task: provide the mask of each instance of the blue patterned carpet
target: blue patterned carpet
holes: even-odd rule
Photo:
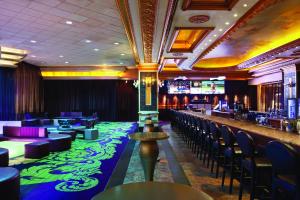
[[[21,164],[15,167],[21,170],[21,191],[22,199],[29,200],[64,200],[68,199],[77,200],[90,199],[96,194],[103,191],[120,157],[128,142],[128,135],[136,130],[136,123],[118,122],[104,122],[95,126],[99,131],[99,139],[92,141],[80,139],[77,138],[72,144],[72,148],[67,151],[55,153],[51,153],[49,156],[31,163]]]

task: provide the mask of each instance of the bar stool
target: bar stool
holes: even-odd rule
[[[296,151],[293,147],[287,144],[277,141],[272,141],[267,144],[266,149],[266,155],[270,160],[272,164],[272,200],[276,200],[278,196],[278,189],[282,190],[285,194],[285,199],[289,199],[298,200],[300,199],[300,189],[299,156]]]
[[[256,152],[253,138],[248,134],[243,132],[244,131],[239,131],[236,135],[236,139],[239,146],[242,152],[241,171],[240,179],[239,200],[243,199],[242,198],[243,189],[244,181],[245,178],[250,178],[251,180],[250,191],[250,199],[253,200],[256,195],[257,188],[258,189],[269,189],[268,185],[269,185],[271,177],[272,166],[269,160],[264,157],[258,155],[258,153]],[[267,179],[265,185],[258,181],[259,177],[263,177]],[[248,177],[244,177],[246,171],[250,176]]]
[[[212,135],[213,143],[212,142],[211,156],[212,162],[211,169],[211,173],[213,173],[214,166],[214,162],[216,162],[217,166],[216,167],[216,178],[218,178],[219,172],[219,167],[222,162],[224,158],[224,151],[225,145],[224,141],[221,136],[221,131],[219,127],[216,123],[212,122],[211,122],[210,126],[210,130]]]
[[[206,156],[208,153],[209,149],[209,145],[208,143],[210,135],[209,125],[209,121],[204,119],[202,122],[202,128],[203,126],[202,135],[202,143],[200,153],[200,159],[201,161],[203,155],[203,163],[204,165],[206,160]]]
[[[231,129],[226,126],[223,125],[221,128],[222,137],[223,137],[225,143],[224,156],[223,169],[222,182],[221,186],[224,187],[224,183],[227,169],[230,173],[230,176],[229,193],[232,194],[233,179],[238,177],[240,170],[239,171],[240,164],[241,152],[240,148],[236,145],[235,144],[236,139],[234,134],[231,130]]]

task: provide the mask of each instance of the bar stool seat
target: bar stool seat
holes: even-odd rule
[[[254,162],[249,158],[243,159],[242,163],[243,167],[249,170],[255,168],[253,167],[258,168],[271,168],[272,166],[271,162],[267,159],[263,157],[256,157],[255,159],[254,157]]]

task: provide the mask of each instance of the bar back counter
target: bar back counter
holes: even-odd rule
[[[234,120],[234,119],[215,116],[207,115],[202,114],[198,112],[194,112],[189,110],[180,110],[179,112],[197,117],[211,121],[215,122],[219,125],[225,125],[229,127],[235,132],[239,130],[245,131],[246,132],[250,134],[255,140],[258,144],[260,146],[265,146],[269,141],[276,140],[287,143],[295,147],[299,153],[300,151],[300,135],[299,135],[295,133],[290,133],[273,128],[266,127],[258,125],[252,122]]]

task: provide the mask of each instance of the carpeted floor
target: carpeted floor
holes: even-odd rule
[[[77,139],[72,144],[72,148],[68,151],[53,153],[43,159],[31,161],[30,163],[26,162],[13,167],[15,167],[21,170],[21,191],[22,199],[31,200],[41,199],[45,200],[49,199],[54,200],[70,199],[75,200],[89,199],[99,192],[103,191],[129,139],[128,139],[127,135],[133,132],[136,128],[136,123],[112,122],[104,122],[95,126],[99,131],[99,139],[92,141]]]

